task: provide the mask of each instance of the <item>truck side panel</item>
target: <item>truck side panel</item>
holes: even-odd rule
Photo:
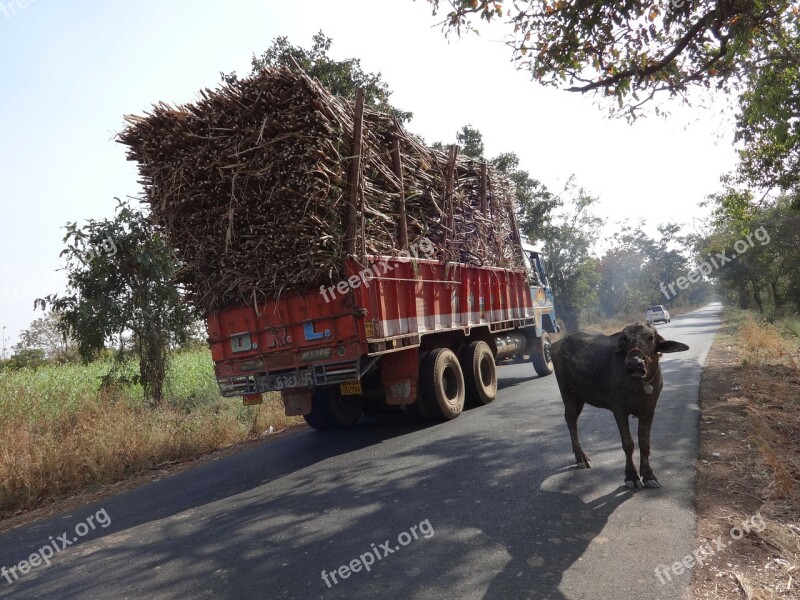
[[[357,306],[367,308],[366,337],[371,342],[421,336],[430,333],[458,329],[468,330],[473,327],[486,326],[495,332],[521,325],[532,325],[536,315],[524,273],[502,269],[472,266],[428,260],[408,261],[371,257],[366,266],[348,265],[348,273],[363,273],[366,268],[378,275],[355,290]]]

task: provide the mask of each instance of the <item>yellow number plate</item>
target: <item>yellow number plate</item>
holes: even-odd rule
[[[358,395],[362,394],[362,387],[359,381],[353,382],[346,382],[340,383],[340,391],[341,395]]]
[[[263,395],[260,393],[256,394],[251,394],[243,396],[243,406],[251,406],[263,403]]]

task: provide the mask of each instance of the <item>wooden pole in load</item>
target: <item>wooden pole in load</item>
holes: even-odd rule
[[[455,169],[458,149],[456,145],[451,145],[449,149],[449,155],[446,175],[445,190],[445,199],[448,235],[454,235],[454,211],[453,207],[454,201],[454,189]]]
[[[349,191],[349,199],[347,204],[346,227],[344,250],[346,255],[351,255],[355,253],[356,224],[356,208],[358,201],[360,182],[362,143],[364,100],[364,89],[358,89],[356,97],[354,119],[353,143],[348,181]]]
[[[521,255],[525,254],[522,248],[522,241],[514,209],[513,197],[506,192],[506,201],[512,226],[512,232],[514,241]]]
[[[392,150],[393,169],[399,183],[399,198],[398,202],[399,216],[398,230],[400,250],[408,250],[408,236],[404,184],[400,142],[399,138],[395,138]]]
[[[485,216],[487,216],[488,207],[487,204],[487,167],[486,163],[480,163],[480,180],[479,184],[481,207],[481,213]]]

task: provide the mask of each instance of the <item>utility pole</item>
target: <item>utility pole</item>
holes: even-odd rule
[[[2,359],[5,360],[6,358],[6,344],[5,331],[7,327],[4,324],[2,327]]]

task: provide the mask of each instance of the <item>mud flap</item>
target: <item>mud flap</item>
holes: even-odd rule
[[[308,389],[282,390],[281,394],[284,406],[286,416],[300,416],[310,414],[312,409],[312,400],[313,388]]]
[[[416,347],[407,350],[386,355],[381,360],[381,381],[386,393],[385,401],[388,406],[397,405],[412,404],[416,401],[418,390],[418,351]]]

